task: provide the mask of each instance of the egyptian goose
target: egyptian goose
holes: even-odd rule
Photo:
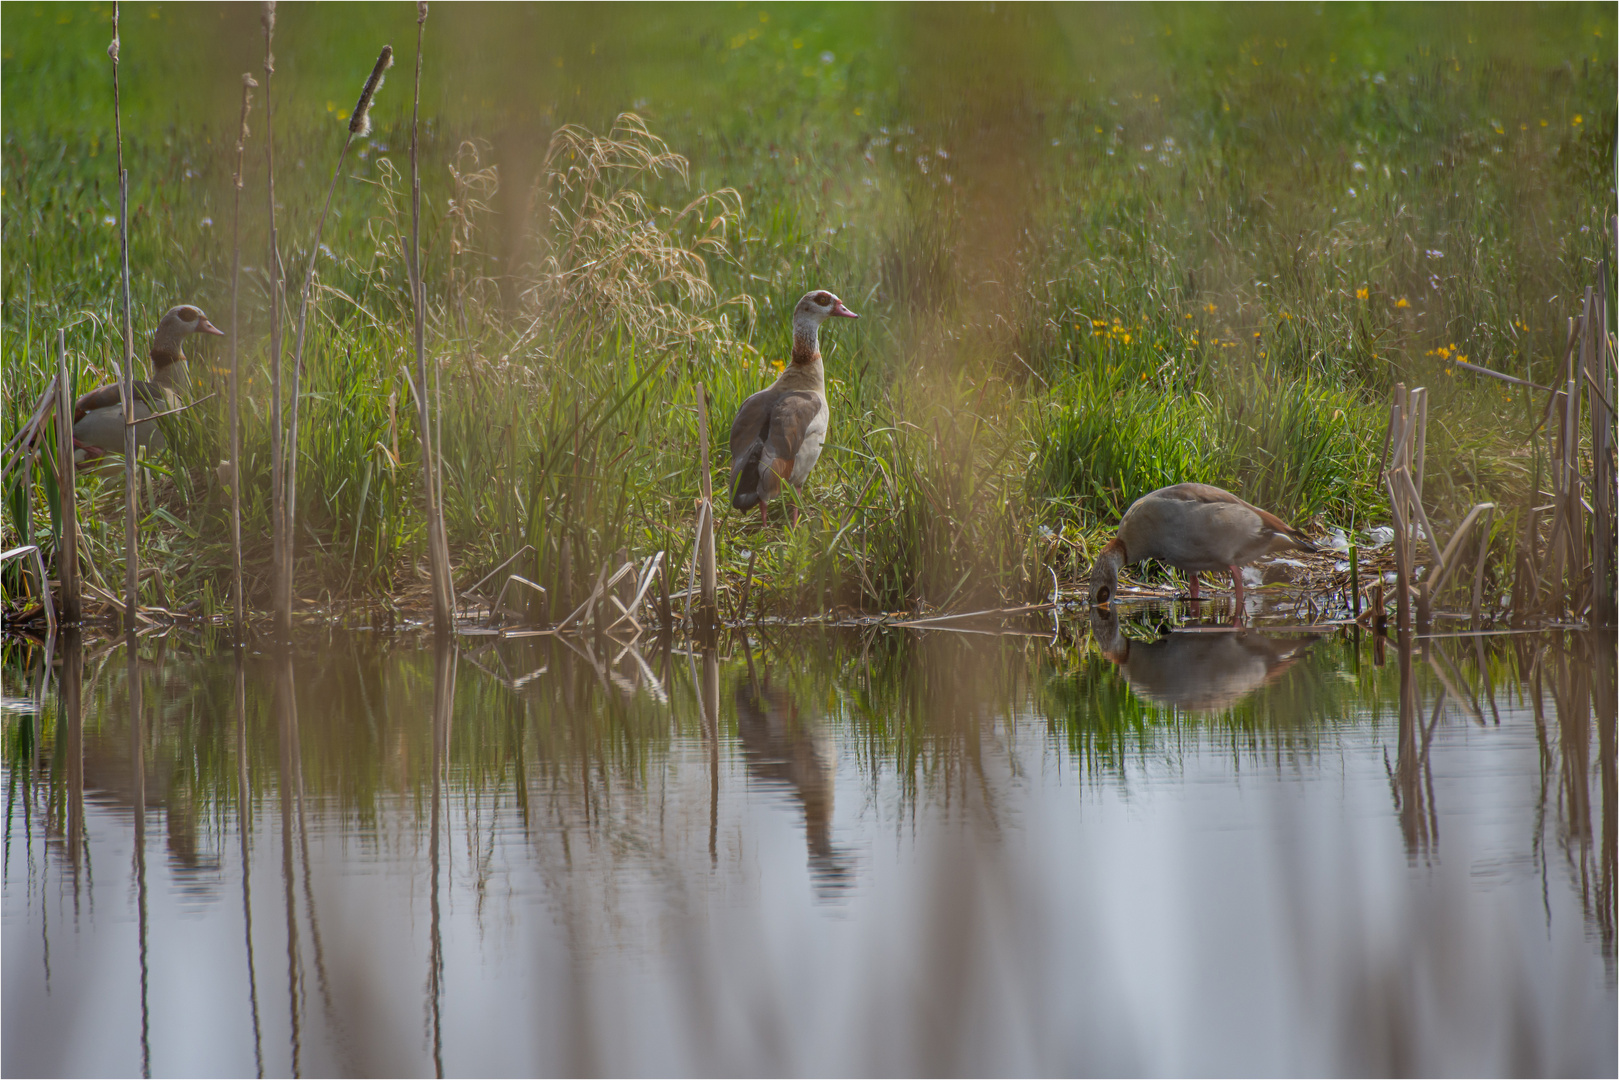
[[[1117,613],[1093,607],[1090,616],[1092,634],[1106,659],[1114,663],[1139,699],[1194,712],[1211,712],[1231,708],[1261,687],[1275,682],[1310,650],[1319,637],[1285,639],[1251,631],[1220,633],[1172,633],[1151,642],[1132,640],[1120,634]]]
[[[822,289],[805,294],[792,315],[794,333],[791,360],[772,386],[745,399],[730,430],[732,507],[744,511],[758,504],[762,521],[767,521],[767,502],[779,493],[783,479],[800,489],[819,457],[829,421],[821,354],[818,345],[818,328],[827,317],[859,318],[836,295]]]
[[[1122,566],[1154,558],[1188,573],[1191,599],[1199,599],[1199,572],[1227,570],[1232,574],[1237,607],[1237,620],[1241,619],[1245,601],[1240,567],[1268,554],[1290,549],[1313,553],[1319,549],[1290,524],[1220,488],[1198,483],[1184,483],[1158,489],[1136,500],[1125,513],[1115,537],[1101,552],[1091,571],[1090,596],[1093,605],[1107,605],[1117,593],[1117,574]]]
[[[154,375],[150,381],[135,381],[135,416],[139,420],[174,407],[175,393],[184,388],[186,378],[181,341],[194,332],[223,336],[198,307],[180,304],[165,313],[152,337],[150,352]],[[76,464],[124,451],[124,421],[120,383],[110,383],[82,395],[75,404],[73,432]],[[137,423],[137,444],[155,452],[166,447],[163,435],[154,422]]]

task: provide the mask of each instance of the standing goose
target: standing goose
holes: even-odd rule
[[[1239,621],[1245,604],[1240,567],[1266,555],[1290,549],[1313,553],[1320,550],[1292,525],[1220,488],[1205,484],[1183,483],[1158,489],[1136,500],[1126,511],[1115,538],[1101,551],[1091,572],[1090,597],[1093,605],[1107,605],[1117,593],[1117,572],[1125,565],[1155,558],[1189,574],[1191,599],[1199,599],[1198,573],[1227,570],[1232,574]]]
[[[822,289],[806,294],[794,309],[792,359],[772,386],[745,399],[730,430],[732,507],[743,511],[758,504],[762,521],[767,521],[767,502],[778,494],[783,480],[801,489],[820,454],[829,419],[818,333],[819,325],[828,317],[858,318],[836,295]]]
[[[198,307],[180,304],[165,313],[152,337],[150,352],[154,375],[150,381],[135,381],[135,414],[137,421],[174,407],[174,394],[183,388],[186,380],[181,341],[194,332],[223,336]],[[124,451],[124,422],[121,385],[113,382],[84,394],[75,402],[73,431],[76,464]],[[137,423],[137,445],[159,451],[167,444],[154,422]]]

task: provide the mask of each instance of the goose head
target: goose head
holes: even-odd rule
[[[1092,568],[1090,579],[1090,601],[1093,607],[1106,607],[1113,601],[1117,593],[1117,582],[1118,572],[1127,563],[1127,555],[1123,542],[1116,538],[1107,544],[1097,558]]]
[[[858,318],[858,315],[846,307],[836,295],[826,290],[814,290],[804,295],[795,308],[793,319],[795,329],[804,328],[814,330],[828,317]]]
[[[150,354],[155,366],[160,369],[184,360],[181,343],[185,337],[195,333],[223,336],[224,332],[220,330],[211,323],[201,309],[193,305],[184,304],[173,307],[165,313],[152,337]]]

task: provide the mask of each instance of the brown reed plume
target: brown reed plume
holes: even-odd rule
[[[243,611],[243,569],[241,539],[241,505],[239,479],[241,465],[239,385],[239,284],[241,263],[240,208],[244,176],[245,145],[249,134],[248,119],[252,98],[251,90],[259,84],[247,73],[243,73],[242,105],[236,153],[232,231],[233,247],[229,373],[229,436],[231,503],[233,633],[238,644],[242,639]]]
[[[362,91],[349,124],[312,240],[308,264],[300,291],[292,364],[289,419],[285,462],[286,478],[285,485],[283,574],[279,582],[280,592],[276,601],[276,611],[283,633],[290,631],[293,583],[293,557],[296,520],[298,427],[303,354],[313,279],[320,251],[321,238],[344,162],[355,136],[369,132],[369,111],[384,74],[393,61],[392,45],[385,45]]]

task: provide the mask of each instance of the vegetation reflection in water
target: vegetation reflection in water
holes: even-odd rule
[[[1614,1038],[1615,673],[1613,637],[1570,634],[1428,638],[1411,650],[1346,636],[1162,632],[1169,614],[1155,611],[1023,636],[861,634],[766,626],[705,653],[556,639],[436,649],[362,633],[307,638],[291,653],[241,656],[168,640],[6,645],[5,1071],[38,1072],[672,1071],[1206,1071],[1240,1063],[1255,1071],[1612,1070]],[[1240,882],[1241,871],[1174,868],[1214,912],[1223,893],[1286,917],[1284,992],[1302,992],[1317,1031],[1280,1046],[1263,1015],[1218,1045],[1132,1010],[1133,947],[1108,913],[1109,842],[1159,801],[1181,799],[1189,819],[1208,780],[1248,804],[1222,815],[1284,864],[1278,881]],[[1308,898],[1356,869],[1334,816],[1355,817],[1354,776],[1372,777],[1374,829],[1397,822],[1399,865],[1374,867],[1372,887],[1404,898],[1394,962],[1374,963],[1370,926],[1327,926]],[[1542,922],[1504,951],[1472,936],[1482,924],[1456,914],[1473,890],[1526,889]],[[96,989],[111,1010],[92,1049],[75,1043],[74,1008]],[[1041,794],[1070,788],[1093,821],[1068,829]],[[1495,818],[1511,825],[1507,857],[1472,836]],[[1219,968],[1220,942],[1181,944]],[[1115,889],[1145,909],[1160,901],[1123,882]],[[1236,927],[1259,968],[1267,943]],[[1445,874],[1447,851],[1469,875]],[[498,991],[498,1016],[477,1015]]]

